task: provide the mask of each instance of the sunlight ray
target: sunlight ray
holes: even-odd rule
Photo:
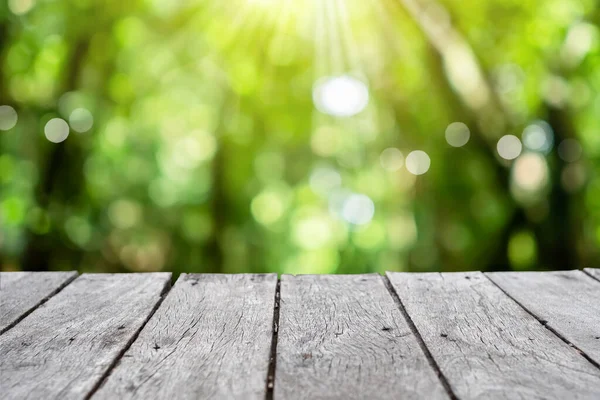
[[[287,25],[292,21],[293,11],[293,0],[284,0],[279,2],[280,6],[277,13],[271,13],[276,16],[273,18],[272,29],[269,34],[266,34],[264,46],[268,54],[267,61],[264,67],[266,77],[273,73],[273,71],[275,64],[271,58],[272,57],[278,57],[282,54],[273,55],[274,50],[272,50],[273,46],[276,46],[277,52],[280,53],[282,48],[287,45],[289,46],[294,44],[289,43],[289,36],[286,30]]]
[[[243,1],[236,3],[232,2],[230,7],[228,7],[228,11],[234,10],[233,17],[230,24],[230,33],[222,47],[222,51],[225,52],[229,51],[233,48],[237,47],[241,47],[242,41],[239,40],[240,36],[243,39],[251,37],[251,32],[258,26],[257,18],[251,18],[252,12],[257,12],[256,7],[254,7],[247,1]]]
[[[402,38],[396,34],[392,34],[391,30],[394,26],[394,22],[391,17],[389,12],[385,8],[382,2],[387,0],[370,0],[369,2],[376,13],[378,21],[377,24],[380,28],[381,34],[385,39],[385,44],[386,44],[392,47],[393,52],[399,54],[401,49],[400,47],[402,43]]]
[[[329,51],[331,55],[331,72],[334,76],[344,74],[346,67],[345,58],[343,54],[343,48],[341,45],[340,33],[338,27],[337,5],[330,1],[324,1],[327,18],[327,26],[329,29]]]
[[[314,26],[315,24],[314,36],[313,40],[315,52],[313,63],[314,65],[314,81],[323,76],[325,76],[328,70],[328,64],[329,57],[326,46],[328,35],[325,26],[325,12],[322,0],[313,0],[315,9]]]
[[[432,1],[428,2],[428,9],[418,0],[400,0],[396,3],[401,4],[419,26],[426,37],[443,59],[446,74],[451,84],[462,99],[471,109],[477,112],[496,107],[493,100],[493,91],[486,81],[485,75],[468,42],[449,22],[444,23],[436,19],[435,13],[428,11],[435,5],[436,9],[441,9],[442,6]]]
[[[329,31],[326,27],[326,13],[323,0],[313,0],[315,10],[314,25],[315,25],[313,42],[315,51],[313,63],[313,85],[321,78],[329,74],[331,63],[331,55],[327,48],[327,44],[329,40]],[[312,133],[314,135],[318,127],[326,123],[326,116],[318,111],[313,106],[312,114]]]
[[[337,8],[339,11],[339,18],[338,18],[340,26],[342,40],[345,47],[349,65],[349,71],[360,75],[364,75],[364,70],[358,48],[352,30],[350,23],[350,16],[346,4],[346,0],[336,0]]]

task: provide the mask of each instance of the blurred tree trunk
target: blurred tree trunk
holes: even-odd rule
[[[210,241],[206,245],[210,266],[208,270],[214,272],[222,272],[224,259],[221,243],[225,232],[227,215],[227,198],[225,185],[226,155],[224,135],[226,114],[228,107],[227,99],[222,107],[220,121],[216,131],[217,148],[212,162],[211,173],[212,177],[211,182],[211,190],[210,211],[212,222],[212,233]]]
[[[65,204],[70,204],[79,193],[83,179],[83,152],[77,140],[66,140],[60,143],[53,143],[49,145],[49,150],[45,162],[39,166],[40,174],[36,192],[37,205],[46,211],[51,204],[53,197],[64,197]],[[23,270],[39,271],[48,270],[54,253],[65,253],[64,246],[57,237],[58,233],[54,226],[48,234],[42,235],[29,231],[27,244],[22,257],[21,266]],[[62,89],[62,93],[76,90],[79,76],[87,53],[88,41],[79,41],[74,46],[67,64],[68,67]],[[75,255],[73,250],[69,254],[77,260],[81,255]]]
[[[0,23],[0,105],[8,104],[8,95],[7,90],[8,86],[4,72],[4,66],[6,54],[8,50],[8,41],[10,34],[7,21],[3,19]]]
[[[227,157],[228,153],[227,148],[227,124],[235,99],[234,95],[229,87],[224,88],[225,93],[220,110],[219,122],[215,130],[215,139],[217,143],[217,147],[212,161],[211,172],[211,194],[209,207],[212,224],[212,233],[211,238],[205,246],[205,250],[209,260],[209,268],[204,270],[216,272],[223,272],[224,262],[225,262],[222,244],[225,235],[228,222],[228,212],[230,205],[228,200],[226,184],[228,162]]]
[[[551,161],[550,178],[551,191],[549,195],[549,211],[546,219],[536,226],[535,233],[539,247],[538,252],[538,258],[541,265],[553,269],[569,269],[582,267],[581,260],[577,251],[579,243],[583,240],[583,214],[584,206],[581,196],[566,191],[563,185],[561,176],[564,169],[568,164],[557,155],[557,147],[564,139],[576,138],[576,130],[570,112],[565,109],[557,108],[551,105],[547,105],[547,119],[554,132],[555,148]]]

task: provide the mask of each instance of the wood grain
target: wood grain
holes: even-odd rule
[[[73,271],[69,272],[0,272],[0,334],[9,329],[34,309],[69,283],[77,276],[77,272]]]
[[[600,282],[592,278],[581,271],[557,271],[553,272],[524,272],[488,273],[488,277],[520,304],[564,338],[579,348],[598,364],[600,364]]]
[[[428,348],[454,392],[461,399],[517,399],[598,399],[600,392],[600,371],[535,319],[480,273],[413,274],[403,273],[387,273],[392,283]]]
[[[586,268],[583,270],[591,276],[600,281],[600,269]]]
[[[283,275],[281,281],[281,299],[274,395],[276,399],[390,399],[403,398],[442,399],[448,397],[443,387],[404,318],[384,284],[381,275],[299,276]]]
[[[82,399],[94,388],[150,315],[160,298],[161,293],[170,280],[170,274],[159,273],[155,274],[124,274],[82,275],[56,295],[36,309],[30,315],[0,337],[0,391],[3,399]]]
[[[184,275],[179,278],[173,289],[110,376],[94,397],[101,399],[146,399],[150,398],[167,399],[171,398],[184,399],[263,399],[265,395],[273,326],[273,319],[277,278],[277,274],[259,275]]]

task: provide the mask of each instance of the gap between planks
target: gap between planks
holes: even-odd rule
[[[53,297],[59,293],[70,284],[80,276],[78,272],[74,271],[75,272],[72,277],[71,277],[65,281],[53,291],[24,313],[4,328],[0,330],[0,335],[5,333],[14,327],[20,322]]]
[[[490,278],[487,273],[484,272],[483,274],[486,278],[509,298],[513,301],[526,312],[538,321],[540,324],[551,332],[570,347],[572,348],[580,355],[596,368],[600,369],[600,364],[598,363],[590,357],[583,351],[573,343],[550,326],[549,326],[547,321],[539,317],[514,298],[505,290]],[[584,271],[591,279],[596,280],[593,276]]]
[[[273,400],[275,380],[277,350],[278,336],[279,324],[280,302],[280,293],[281,281],[278,277],[274,299],[273,327],[271,343],[270,360],[268,371],[266,386],[266,400]]]
[[[98,381],[84,398],[85,400],[89,400],[102,386],[106,382],[125,354],[136,340],[141,332],[152,317],[159,308],[162,303],[167,296],[173,286],[172,279],[166,282],[161,292],[160,297],[145,320],[118,354]]]
[[[600,282],[600,272],[598,272],[598,275],[592,273],[590,268],[584,268],[582,271],[589,277],[596,281]],[[600,271],[600,270],[596,270],[596,271]]]
[[[437,376],[451,400],[458,400],[458,398],[453,392],[449,383],[427,347],[421,335],[404,306],[400,298],[396,292],[387,275],[382,275],[381,277],[385,286],[397,307],[399,309],[411,330],[430,365],[435,372]]]

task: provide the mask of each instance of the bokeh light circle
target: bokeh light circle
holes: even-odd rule
[[[506,160],[512,160],[517,158],[521,154],[522,148],[522,144],[518,137],[511,135],[506,135],[501,137],[497,143],[497,151],[499,156]]]
[[[44,128],[45,137],[51,142],[55,143],[59,143],[65,141],[69,134],[69,126],[66,121],[60,118],[53,118],[47,122]]]
[[[543,121],[537,121],[529,125],[524,130],[522,136],[523,140],[523,144],[527,149],[547,154],[549,153],[553,146],[554,139],[552,129],[549,124]]]
[[[0,130],[6,131],[12,129],[16,124],[18,120],[18,116],[17,113],[13,107],[6,105],[2,105],[4,106],[0,106]]]
[[[574,162],[580,159],[582,155],[583,150],[579,142],[575,139],[568,138],[564,140],[559,144],[558,149],[558,154],[561,159],[567,162]]]
[[[429,170],[431,163],[430,157],[426,152],[419,150],[415,150],[408,154],[405,161],[406,167],[409,172],[414,175],[420,175],[424,174]]]
[[[399,170],[403,166],[404,162],[404,157],[402,153],[399,149],[395,148],[388,148],[383,150],[380,156],[380,163],[383,169],[393,172]]]
[[[370,222],[374,216],[375,208],[373,201],[367,196],[363,194],[350,194],[345,200],[342,206],[341,215],[344,220],[355,225],[364,225]]]
[[[36,0],[8,0],[8,7],[13,14],[18,15],[23,15],[29,12],[36,4]]]
[[[94,121],[93,117],[90,111],[84,108],[77,108],[70,114],[69,119],[69,124],[71,128],[75,131],[79,133],[83,133],[88,131],[92,128]]]
[[[519,188],[528,192],[535,192],[544,187],[547,182],[549,173],[547,163],[543,155],[534,152],[530,152],[524,154],[517,158],[513,166],[512,172],[514,181]]]
[[[461,122],[453,122],[446,127],[445,136],[446,140],[449,145],[455,147],[461,147],[467,144],[470,138],[470,131],[467,125]]]

